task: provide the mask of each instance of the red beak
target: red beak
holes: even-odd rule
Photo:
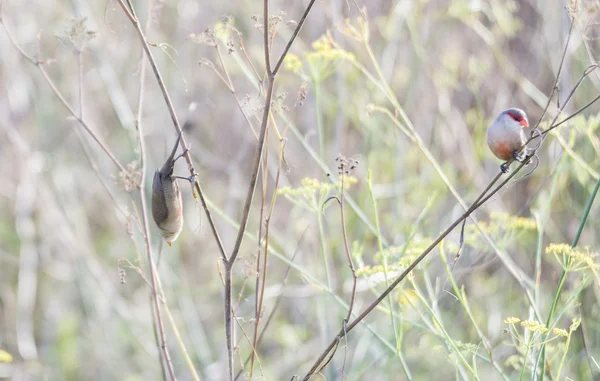
[[[523,119],[520,121],[520,125],[523,127],[529,127],[529,125],[527,119]]]

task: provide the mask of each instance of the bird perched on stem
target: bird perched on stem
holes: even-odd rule
[[[170,246],[176,240],[182,229],[183,225],[183,213],[182,198],[180,190],[176,180],[178,177],[173,175],[174,165],[175,161],[180,158],[183,154],[175,158],[175,154],[179,145],[181,134],[180,134],[169,156],[166,160],[162,168],[156,170],[154,175],[152,189],[152,214],[155,222],[160,230],[162,236]]]
[[[524,127],[529,127],[527,116],[523,110],[516,108],[510,108],[501,112],[491,125],[487,128],[487,143],[493,154],[502,160],[508,161],[514,159],[520,162],[526,159],[527,148],[524,148],[524,155],[520,152],[526,141],[526,136],[524,131]],[[503,173],[507,173],[511,170],[505,162],[500,167]]]

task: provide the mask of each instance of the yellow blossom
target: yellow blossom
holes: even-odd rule
[[[515,324],[520,322],[520,319],[516,317],[509,317],[504,320],[505,325],[506,324]]]
[[[13,356],[9,353],[3,350],[0,350],[0,363],[12,363],[13,361]]]
[[[566,337],[568,336],[568,332],[566,330],[558,328],[553,328],[552,331],[555,335],[559,336]]]
[[[545,325],[536,321],[530,320],[523,320],[525,321],[521,321],[520,325],[534,332],[538,332],[543,333],[547,332],[548,330]]]
[[[572,321],[572,323],[569,329],[570,331],[571,332],[576,331],[579,326],[581,322],[581,319],[579,318],[574,318]]]

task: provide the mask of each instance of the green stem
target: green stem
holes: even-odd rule
[[[374,210],[375,224],[377,232],[377,240],[379,252],[381,253],[384,267],[384,275],[386,288],[389,287],[388,264],[387,256],[384,252],[381,234],[378,211],[377,204],[373,191],[371,179],[371,173],[369,169],[367,177],[368,186]],[[395,316],[394,305],[391,294],[388,295],[388,300],[390,312],[390,316],[396,342],[396,355],[402,360],[401,351],[401,342]],[[401,361],[405,373],[408,378],[411,379],[411,374],[406,366],[405,362]]]
[[[600,188],[600,178],[596,183],[596,184],[589,198],[579,226],[571,245],[572,248],[576,247],[582,233],[592,207],[595,198]],[[571,257],[568,257],[565,263],[563,271],[559,280],[557,288],[550,312],[546,323],[546,327],[550,327],[552,320],[554,316],[560,295],[565,282]],[[541,347],[532,376],[532,380],[535,380],[536,370],[541,365],[540,380],[543,380],[545,375],[545,340],[547,339],[548,333],[543,337]]]
[[[316,214],[317,214],[317,218],[319,234],[319,238],[321,249],[321,255],[322,255],[325,268],[327,282],[328,290],[332,290],[331,280],[330,277],[330,273],[327,256],[327,252],[325,244],[324,230],[323,221],[323,215],[320,209],[317,209]]]
[[[323,124],[323,118],[321,106],[321,91],[320,80],[318,76],[314,76],[315,96],[315,101],[317,121],[317,129],[319,149],[319,158],[323,161],[324,153],[324,147]]]

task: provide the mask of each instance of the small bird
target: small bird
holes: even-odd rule
[[[163,237],[170,246],[176,240],[182,229],[183,225],[183,209],[181,192],[176,181],[177,177],[173,175],[174,163],[181,155],[175,158],[175,154],[179,145],[181,134],[180,134],[169,156],[162,167],[156,170],[154,175],[152,189],[152,215]]]
[[[526,158],[519,152],[527,140],[523,127],[529,127],[527,116],[523,110],[516,108],[510,108],[501,112],[487,130],[487,143],[493,154],[502,160],[508,161],[512,158],[521,162]],[[505,162],[500,167],[503,173],[508,173],[510,170]],[[527,152],[525,148],[524,152]]]

